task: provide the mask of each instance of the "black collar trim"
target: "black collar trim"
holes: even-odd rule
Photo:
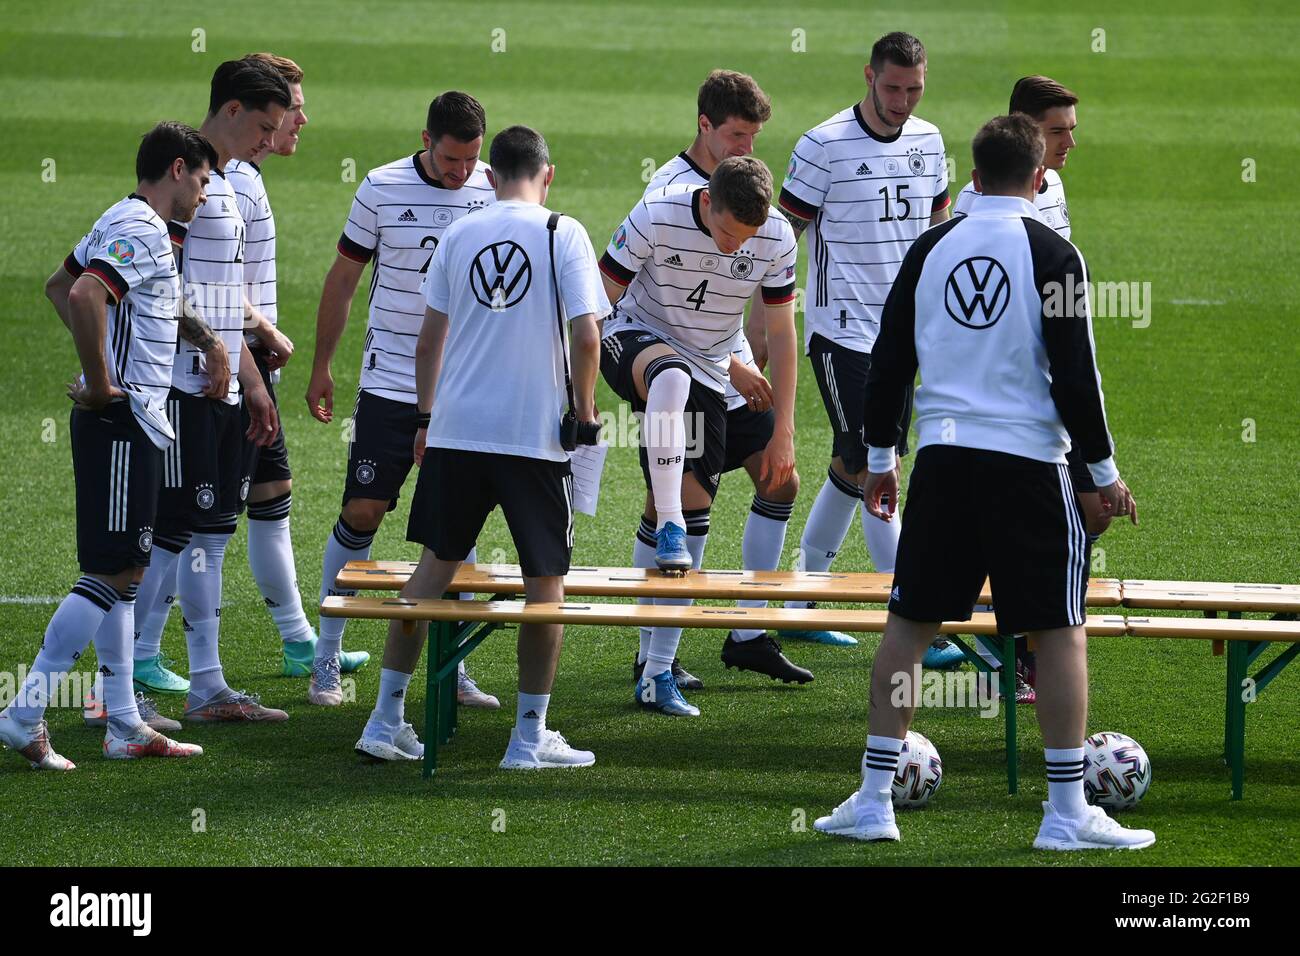
[[[412,156],[412,162],[415,169],[422,181],[431,186],[441,189],[445,188],[441,182],[430,176],[426,172],[420,158],[426,151],[422,150]]]
[[[898,132],[889,137],[883,137],[874,132],[869,126],[865,120],[861,111],[861,103],[855,103],[853,107],[854,117],[863,131],[871,138],[879,142],[886,143],[892,143],[897,141],[900,137],[902,133],[902,127],[899,128]]]
[[[678,156],[686,162],[693,171],[707,181],[711,178],[700,166],[691,159],[686,151],[682,151]]]
[[[700,187],[692,192],[691,207],[694,220],[697,227],[707,236],[712,238],[710,230],[704,224],[701,216],[700,207],[700,199],[701,195],[707,187]]]

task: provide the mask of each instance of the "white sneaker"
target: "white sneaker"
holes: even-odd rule
[[[0,713],[0,743],[16,751],[30,763],[33,769],[69,771],[75,769],[75,764],[54,751],[50,743],[47,723],[43,720],[34,725],[25,725],[5,713]]]
[[[509,746],[500,764],[501,769],[537,769],[555,767],[587,767],[595,764],[595,753],[573,749],[558,731],[542,730],[540,742],[535,744],[523,741],[519,736],[517,728],[512,728]]]
[[[126,737],[119,737],[109,724],[103,744],[104,757],[111,759],[135,759],[143,757],[181,758],[199,756],[203,754],[203,749],[199,745],[176,742],[142,723],[137,728],[135,732]]]
[[[393,743],[397,748],[418,759],[424,756],[425,748],[411,724],[404,722],[399,729],[393,736]]]
[[[402,728],[387,724],[372,718],[367,723],[362,736],[357,742],[354,749],[358,754],[382,761],[410,761],[420,759],[417,755],[406,750],[397,745],[397,737],[401,734]]]
[[[856,790],[849,798],[835,808],[831,815],[818,818],[814,822],[814,828],[820,832],[866,841],[899,841],[900,835],[895,820],[891,793],[887,791],[880,793],[865,793]]]
[[[1106,814],[1102,808],[1089,805],[1081,818],[1062,817],[1049,802],[1043,802],[1044,818],[1037,836],[1033,844],[1034,848],[1063,851],[1086,849],[1140,849],[1154,845],[1156,837],[1151,830],[1125,828]]]
[[[462,706],[494,710],[500,708],[500,702],[496,696],[483,692],[469,676],[463,670],[458,673],[457,694],[457,705]]]

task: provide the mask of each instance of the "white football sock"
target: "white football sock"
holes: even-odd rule
[[[147,660],[160,654],[162,637],[169,614],[177,596],[177,567],[181,552],[186,550],[190,537],[188,533],[163,543],[159,534],[155,536],[150,562],[140,583],[136,604],[133,656],[135,660]]]
[[[1061,749],[1045,749],[1045,755],[1049,792],[1049,802],[1058,813],[1065,817],[1075,819],[1082,817],[1087,807],[1083,783],[1085,763],[1084,747]]]
[[[766,500],[756,494],[752,501],[742,540],[742,561],[744,570],[759,571],[771,571],[779,567],[789,520],[794,507],[793,502],[785,503]],[[732,634],[734,641],[741,642],[756,639],[766,632],[761,629],[734,629]],[[768,602],[759,600],[737,600],[737,607],[766,607]]]
[[[219,637],[223,566],[226,547],[232,535],[228,532],[194,532],[184,560],[179,563],[177,575],[182,612],[187,625],[186,640],[189,653],[190,698],[192,707],[204,703],[217,694],[228,689],[224,678],[219,652]]]
[[[312,630],[304,611],[298,585],[290,529],[291,492],[248,505],[248,560],[253,577],[284,643],[295,643],[311,640]]]
[[[671,669],[672,662],[676,656],[683,629],[679,628],[653,627],[643,678],[652,678]],[[709,530],[709,511],[691,511],[685,517],[687,530],[686,545],[692,559],[692,567],[697,570],[701,567]],[[694,602],[690,599],[655,598],[654,604],[664,606],[688,606]]]
[[[546,716],[550,698],[549,694],[539,695],[520,692],[517,696],[517,713],[515,726],[521,739],[530,743],[540,742],[542,732],[546,729]]]
[[[890,792],[897,768],[902,747],[904,743],[903,739],[869,735],[862,762],[863,785],[861,789],[864,794]]]
[[[634,539],[632,567],[648,569],[656,568],[655,559],[656,545],[654,537],[655,531],[655,522],[643,515],[640,520],[640,524]],[[639,632],[640,641],[637,660],[643,664],[647,658],[652,634],[650,627],[640,627]],[[637,598],[637,604],[650,605],[654,603],[653,598]]]
[[[142,724],[133,688],[132,642],[134,631],[134,613],[137,585],[132,583],[125,592],[120,592],[118,601],[100,625],[93,638],[99,665],[97,695],[104,704],[109,725],[120,736],[128,736]]]
[[[819,572],[828,570],[842,546],[861,498],[860,490],[828,469],[827,480],[819,491],[811,510],[801,538],[799,570]],[[810,601],[786,601],[785,606],[789,608],[808,608]]]
[[[868,551],[875,571],[881,573],[894,573],[898,543],[901,533],[901,509],[894,514],[892,520],[887,522],[873,516],[868,511],[864,501],[860,507],[861,523]]]
[[[323,560],[322,581],[320,596],[322,603],[327,596],[354,596],[356,591],[335,589],[334,583],[339,573],[349,561],[368,559],[375,532],[360,532],[353,529],[340,516],[327,541]],[[314,659],[319,661],[338,657],[346,624],[346,618],[334,618],[321,616],[319,623],[319,636]]]
[[[404,706],[405,696],[412,676],[395,670],[382,669],[380,675],[380,689],[374,712],[375,717],[380,721],[398,728],[404,721]]]
[[[691,376],[683,360],[674,356],[666,356],[649,362],[644,373],[649,382],[642,436],[648,460],[648,468],[657,517],[656,531],[671,521],[684,528],[681,488],[686,445],[684,413],[691,385]]]
[[[119,598],[117,590],[97,578],[86,575],[80,578],[59,605],[47,626],[40,650],[17,696],[4,712],[20,723],[32,726],[41,720],[64,675],[70,671]]]

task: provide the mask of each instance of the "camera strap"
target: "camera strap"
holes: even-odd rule
[[[551,212],[547,222],[550,274],[554,293],[557,322],[563,364],[568,410],[570,414],[576,415],[574,396],[569,364],[569,353],[565,327],[564,307],[558,281],[555,254],[555,239],[558,222],[563,214],[559,212]]]

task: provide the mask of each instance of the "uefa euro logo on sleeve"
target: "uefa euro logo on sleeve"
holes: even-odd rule
[[[132,243],[124,239],[118,239],[110,243],[107,248],[107,254],[116,262],[123,265],[130,264],[135,257],[135,251]]]

